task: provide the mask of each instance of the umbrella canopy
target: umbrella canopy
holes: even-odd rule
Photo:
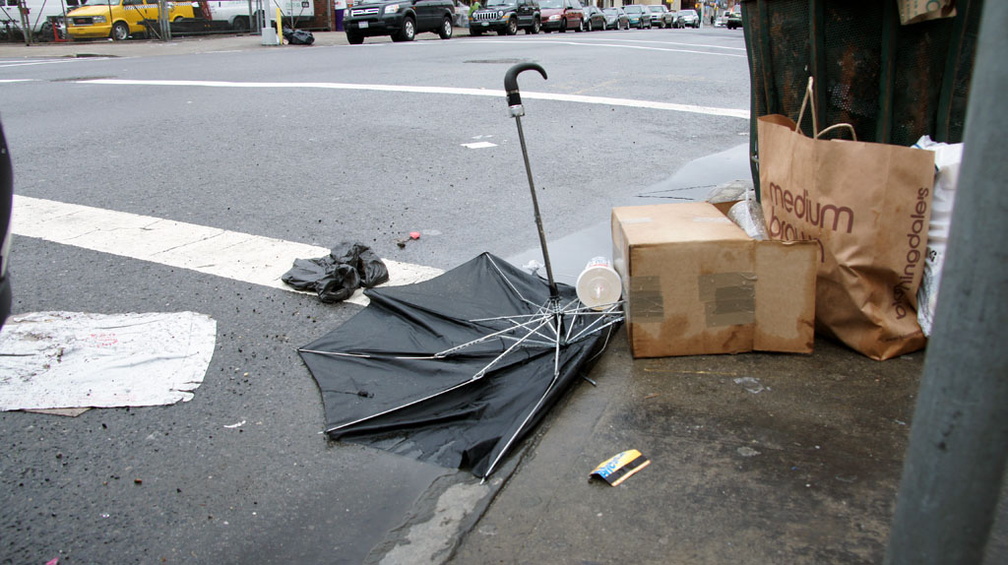
[[[331,438],[369,445],[445,466],[468,468],[478,477],[488,477],[514,443],[532,430],[573,381],[586,372],[622,319],[618,304],[602,311],[584,308],[570,285],[557,285],[557,297],[546,280],[519,269],[498,258],[486,253],[433,279],[416,284],[367,290],[370,305],[337,329],[298,350],[321,390],[327,424],[326,431]]]

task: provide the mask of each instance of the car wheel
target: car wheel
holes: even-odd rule
[[[587,33],[593,31],[593,26],[591,20],[587,20],[589,21],[585,22],[584,29]]]
[[[232,23],[232,30],[239,33],[244,33],[249,31],[249,21],[247,17],[236,17]]]
[[[585,31],[585,22],[583,18],[578,20],[578,25],[575,29],[575,32],[581,32]]]
[[[349,44],[354,45],[358,45],[363,43],[364,37],[362,34],[356,33],[347,32],[346,37]]]
[[[398,34],[392,37],[392,41],[403,42],[413,41],[416,33],[415,23],[412,18],[408,17],[404,19],[402,27]]]
[[[517,20],[517,16],[509,18],[508,22],[506,26],[506,34],[512,36],[517,34],[518,30]]]
[[[443,20],[442,25],[439,29],[438,34],[441,39],[446,40],[451,38],[453,34],[453,27],[452,22],[450,18],[446,16]]]
[[[541,23],[539,18],[535,18],[531,27],[525,29],[526,34],[538,34],[541,29]]]
[[[128,25],[124,22],[115,22],[112,28],[111,33],[111,38],[116,41],[120,41],[125,40],[129,37],[129,29]]]

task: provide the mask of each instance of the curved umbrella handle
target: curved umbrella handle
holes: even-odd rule
[[[544,79],[548,79],[546,71],[539,65],[535,63],[520,63],[509,68],[505,75],[504,82],[509,107],[510,106],[519,106],[522,104],[516,76],[522,72],[529,70],[534,70],[539,72]]]

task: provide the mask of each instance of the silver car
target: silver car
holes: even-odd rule
[[[651,17],[651,23],[652,27],[664,28],[668,28],[672,27],[674,20],[674,15],[663,3],[658,5],[647,5],[647,9],[649,10]]]
[[[681,10],[677,13],[674,24],[674,27],[681,28],[690,27],[698,29],[700,26],[700,18],[695,10],[690,9],[688,10]]]

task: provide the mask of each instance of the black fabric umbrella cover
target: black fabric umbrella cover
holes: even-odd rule
[[[487,253],[433,279],[416,284],[366,290],[370,305],[337,329],[298,350],[322,391],[327,433],[333,439],[364,444],[449,467],[469,468],[477,477],[487,477],[510,448],[531,431],[574,381],[587,371],[622,318],[618,313],[587,310],[578,302],[574,288],[559,284],[559,300],[551,300],[548,281],[519,269]]]

